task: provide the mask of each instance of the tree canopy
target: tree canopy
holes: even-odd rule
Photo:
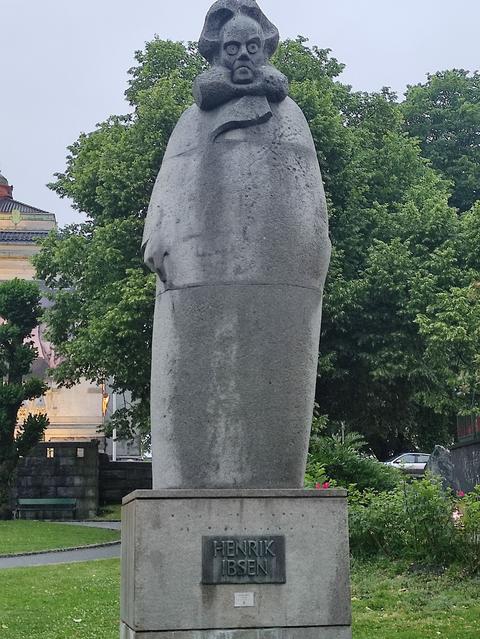
[[[472,74],[462,69],[453,69],[429,75],[426,83],[409,86],[402,108],[405,119],[405,127],[409,134],[419,139],[423,155],[431,161],[433,166],[454,184],[450,202],[461,211],[469,210],[480,197],[480,75],[476,72]]]
[[[334,252],[325,293],[317,401],[333,428],[340,422],[363,434],[379,455],[386,455],[407,445],[427,446],[448,441],[456,412],[475,409],[479,380],[473,371],[478,361],[478,314],[475,297],[479,278],[478,250],[478,206],[462,216],[449,204],[453,189],[447,170],[437,173],[424,154],[421,137],[411,129],[405,108],[387,88],[378,93],[355,92],[337,80],[343,66],[326,50],[308,46],[304,38],[282,42],[273,62],[291,80],[290,94],[304,111],[315,141],[327,195]],[[132,414],[122,413],[116,426],[127,430],[129,415],[147,431],[151,335],[155,281],[142,264],[139,249],[148,200],[170,135],[182,111],[192,103],[191,82],[204,65],[194,46],[155,39],[136,55],[126,94],[133,111],[127,116],[113,116],[89,134],[83,134],[70,148],[65,172],[57,174],[52,188],[88,215],[88,222],[51,233],[36,261],[39,277],[55,290],[55,306],[47,313],[51,339],[64,359],[56,374],[58,380],[70,385],[83,377],[98,381],[112,377],[116,391],[132,391]]]

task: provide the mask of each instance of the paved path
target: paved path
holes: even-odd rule
[[[66,551],[43,553],[4,558],[0,558],[0,569],[20,567],[66,563],[81,562],[103,559],[116,558],[120,557],[120,542],[112,545],[100,547]]]
[[[110,545],[73,550],[51,552],[0,558],[0,569],[54,564],[80,562],[113,558],[118,558],[120,555],[120,541]],[[120,522],[68,522],[74,525],[83,525],[102,528],[111,528],[116,530],[120,530]]]
[[[54,523],[63,524],[77,526],[79,525],[89,527],[103,528],[107,529],[120,530],[121,528],[121,522],[117,521],[109,521],[103,520],[105,521],[63,521],[51,522]]]

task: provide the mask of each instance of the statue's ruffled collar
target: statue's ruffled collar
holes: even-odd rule
[[[201,110],[210,112],[214,115],[211,135],[214,139],[223,132],[237,128],[243,128],[260,124],[269,120],[272,116],[271,103],[277,103],[282,101],[288,96],[288,80],[284,75],[272,66],[268,64],[258,69],[256,81],[250,84],[232,84],[228,70],[221,67],[216,66],[197,77],[194,86],[194,95],[197,105]]]

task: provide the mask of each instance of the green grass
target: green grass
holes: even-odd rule
[[[119,560],[106,560],[86,563],[0,571],[0,639],[98,639],[118,639],[119,597]],[[480,635],[480,579],[464,578],[452,571],[440,577],[405,574],[405,567],[397,564],[354,564],[352,577],[353,597],[354,639],[478,639]]]
[[[98,515],[95,519],[100,520],[117,521],[121,520],[121,504],[109,504],[102,507],[101,508]]]
[[[352,597],[354,628],[354,639],[448,639],[478,639],[480,635],[480,578],[466,578],[454,569],[438,577],[432,574],[409,574],[407,566],[391,563],[375,564],[355,564],[352,573]]]
[[[106,560],[84,563],[0,570],[0,639],[119,639],[119,560]]]
[[[0,521],[0,555],[66,548],[113,541],[120,539],[120,532],[110,530],[36,521],[18,520],[16,521]],[[0,632],[0,639],[3,637]]]

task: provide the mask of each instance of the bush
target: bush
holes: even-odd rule
[[[413,560],[447,565],[456,559],[455,536],[455,529],[453,516],[454,504],[452,493],[443,489],[441,478],[428,475],[425,479],[404,484],[405,534],[406,554]]]
[[[428,476],[422,480],[410,481],[404,480],[402,484],[391,491],[380,493],[368,491],[362,494],[357,491],[350,495],[350,507],[349,516],[351,549],[353,554],[359,557],[370,557],[376,555],[382,555],[393,558],[400,558],[422,563],[439,565],[447,565],[458,559],[458,529],[455,525],[453,515],[455,504],[452,493],[443,491],[440,479]]]
[[[356,490],[349,490],[349,520],[350,548],[353,556],[360,558],[369,558],[379,555],[390,557],[400,557],[403,547],[403,538],[400,532],[403,528],[404,516],[402,505],[402,496],[399,490],[389,492],[377,493],[373,491],[366,491],[362,493]]]
[[[323,465],[313,459],[311,455],[309,455],[306,468],[305,479],[304,483],[306,488],[315,488],[320,485],[324,485],[329,484],[329,487],[331,487],[335,484],[327,476]]]
[[[458,502],[458,506],[455,512],[457,516],[457,534],[458,540],[457,547],[460,560],[469,573],[480,573],[480,485],[477,485],[473,492],[467,495],[462,495]]]
[[[345,436],[343,443],[340,437],[334,435],[330,436],[314,435],[311,440],[310,449],[310,463],[317,463],[322,467],[326,475],[338,485],[350,489],[354,487],[360,491],[368,490],[385,491],[394,489],[401,481],[401,475],[397,469],[386,466],[361,451],[366,447],[366,442],[358,433],[350,433]]]

